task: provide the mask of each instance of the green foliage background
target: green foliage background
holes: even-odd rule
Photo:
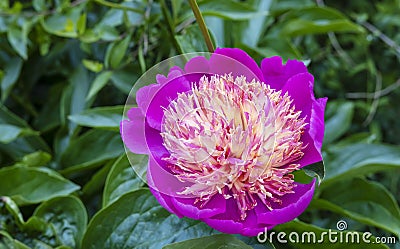
[[[217,47],[241,47],[259,61],[264,57],[275,55],[303,60],[316,78],[315,89],[317,97],[328,96],[324,152],[326,177],[318,189],[311,205],[297,220],[276,227],[273,231],[313,231],[319,234],[328,229],[336,229],[336,222],[343,219],[348,222],[348,231],[369,231],[375,236],[393,236],[398,244],[319,244],[281,244],[277,242],[259,244],[255,238],[220,234],[201,222],[187,219],[179,219],[162,208],[131,169],[119,135],[119,125],[125,101],[133,84],[146,70],[164,59],[181,53],[206,51],[206,46],[186,0],[140,0],[122,1],[100,0],[1,0],[0,5],[0,196],[0,248],[219,248],[399,248],[400,224],[400,118],[400,79],[400,0],[369,1],[297,0],[268,1],[202,0],[198,2]],[[135,164],[146,165],[146,157],[137,155]]]

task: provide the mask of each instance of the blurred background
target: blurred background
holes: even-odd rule
[[[168,244],[193,239],[193,248],[204,248],[200,238],[218,233],[201,223],[187,219],[179,219],[163,210],[151,196],[145,186],[130,168],[119,133],[119,126],[125,102],[135,81],[147,70],[164,59],[183,53],[208,51],[187,0],[40,0],[26,1],[0,0],[0,194],[0,248],[161,248]],[[295,221],[276,227],[276,231],[313,231],[319,233],[334,228],[339,220],[346,220],[349,231],[370,232],[375,236],[387,236],[396,238],[397,243],[386,243],[391,248],[399,248],[400,222],[400,0],[367,1],[297,0],[198,0],[199,5],[216,47],[236,47],[245,50],[259,63],[262,58],[275,55],[304,61],[315,78],[315,96],[329,98],[325,116],[326,128],[323,151],[326,169],[326,176],[307,211]],[[325,245],[264,243],[260,245],[255,238],[215,236],[218,246],[236,240],[243,248],[321,248]],[[351,244],[352,248],[387,248],[384,244]],[[134,163],[146,165],[146,157],[137,155]],[[333,248],[347,248],[351,245],[328,245]],[[188,248],[178,243],[166,248]]]

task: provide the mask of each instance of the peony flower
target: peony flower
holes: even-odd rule
[[[137,91],[136,100],[138,107],[132,108],[127,112],[128,119],[121,122],[121,134],[127,149],[133,153],[148,154],[147,182],[152,192],[162,206],[178,216],[201,220],[213,228],[225,233],[235,233],[247,236],[253,236],[276,225],[290,221],[300,215],[310,203],[314,192],[315,180],[307,184],[294,182],[293,172],[305,166],[322,160],[321,149],[324,132],[324,111],[327,98],[315,99],[313,92],[313,77],[302,62],[290,59],[284,66],[281,58],[277,56],[263,59],[260,66],[241,49],[219,48],[207,59],[202,56],[195,57],[187,62],[183,68],[175,67],[171,68],[168,76],[158,75],[156,84],[145,86]]]

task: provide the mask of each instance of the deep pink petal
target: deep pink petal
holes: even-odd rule
[[[145,135],[146,143],[150,152],[150,154],[158,164],[159,165],[165,169],[166,169],[166,164],[164,160],[161,159],[168,157],[170,154],[163,144],[163,140],[161,136],[160,131],[155,129],[151,127],[146,123],[145,126]]]
[[[284,195],[281,199],[282,203],[281,205],[274,203],[272,204],[273,210],[271,211],[262,205],[258,205],[255,209],[257,216],[258,222],[262,223],[271,224],[279,224],[287,222],[292,220],[300,215],[308,206],[312,199],[314,191],[315,185],[315,178],[311,183],[307,184],[303,184],[297,183],[297,186],[293,189],[295,193]]]
[[[240,49],[236,48],[217,48],[210,58],[209,63],[211,72],[218,74],[227,74],[232,73],[232,77],[240,76],[244,75],[249,82],[254,79],[260,81],[264,81],[263,75],[258,65],[247,53]]]
[[[305,117],[305,121],[307,124],[304,133],[301,138],[304,146],[307,146],[303,150],[304,156],[297,162],[302,167],[322,160],[321,150],[324,132],[324,112],[326,99],[315,100],[313,89],[313,76],[308,73],[300,73],[290,78],[282,89],[283,94],[287,92],[290,96],[297,111],[301,111],[301,117]]]
[[[221,232],[225,233],[236,234],[240,234],[246,236],[255,236],[259,233],[265,231],[265,228],[269,229],[273,226],[271,225],[258,222],[255,210],[248,211],[246,219],[242,221],[240,218],[240,213],[237,207],[236,201],[229,199],[225,201],[227,206],[226,212],[209,218],[203,219],[203,221],[211,227]]]
[[[201,73],[190,73],[192,74],[181,75],[169,81],[162,85],[154,95],[150,101],[146,114],[146,119],[148,123],[151,127],[160,131],[161,129],[161,125],[164,113],[164,109],[168,107],[171,101],[177,98],[178,93],[186,92],[191,90],[191,84],[198,81],[205,74]]]
[[[160,166],[156,160],[150,155],[149,157],[148,170],[148,174],[150,174],[152,182],[148,182],[149,187],[156,191],[168,196],[172,198],[181,197],[178,193],[182,191],[185,187],[190,186],[190,183],[186,183],[179,181],[177,177],[172,174],[167,170]],[[192,197],[191,195],[187,197]]]
[[[120,130],[122,139],[124,143],[131,152],[139,154],[149,154],[148,148],[146,142],[144,128],[145,121],[144,117],[139,108],[131,108],[127,114],[129,120],[123,120],[120,125]]]
[[[313,102],[311,118],[310,116],[310,129],[309,133],[311,137],[312,137],[314,142],[314,146],[317,148],[321,148],[322,146],[323,141],[324,137],[324,114],[326,103],[328,99],[327,97],[323,98],[320,98]]]
[[[266,85],[267,84],[271,86],[271,88],[278,90],[282,89],[288,80],[288,79],[297,74],[307,72],[307,69],[303,62],[295,60],[288,60],[286,64],[287,65],[283,65],[282,58],[278,56],[273,56],[275,57],[266,58],[262,60],[261,64],[261,68]]]
[[[171,68],[167,76],[160,74],[156,75],[156,79],[158,84],[162,85],[184,74],[183,70],[177,66],[175,66]]]
[[[324,136],[324,112],[327,98],[321,98],[313,101],[311,113],[308,128],[302,136],[302,140],[303,144],[308,146],[304,150],[303,148],[304,155],[298,162],[302,167],[318,162],[322,160],[321,150]]]
[[[150,103],[154,96],[159,90],[162,86],[164,84],[182,75],[183,73],[182,69],[176,66],[175,66],[170,69],[170,70],[167,77],[163,75],[160,74],[156,75],[156,79],[157,83],[144,86],[137,91],[136,96],[136,104],[137,102],[139,108],[141,109],[143,114],[145,114],[146,113]]]
[[[201,56],[197,56],[189,60],[186,64],[184,68],[186,73],[209,73],[210,69],[209,63],[207,59],[205,57]]]
[[[211,227],[221,232],[225,233],[238,234],[242,231],[243,227],[243,223],[240,219],[240,213],[237,207],[237,205],[235,201],[231,198],[227,200],[226,199],[226,204],[227,208],[225,213],[219,214],[213,217],[205,219],[202,220]]]
[[[155,187],[154,178],[152,170],[151,171],[149,166],[148,168],[147,175],[147,180],[150,190],[160,204],[162,206],[168,211],[171,213],[175,214],[179,217],[182,218],[183,216],[174,206],[172,203],[172,197],[168,195],[166,195],[162,193],[156,188]]]
[[[196,198],[172,198],[172,202],[176,209],[186,217],[198,220],[199,219],[207,218],[226,212],[226,201],[222,195],[216,195],[203,207],[199,207],[200,203],[194,204]]]
[[[150,84],[152,85],[145,86],[139,89],[136,93],[136,102],[141,111],[142,111],[143,115],[145,115],[152,98],[159,89],[160,89],[161,85],[159,84]]]
[[[304,155],[298,162],[302,167],[321,160],[321,149],[324,132],[324,113],[326,98],[315,100],[313,89],[313,76],[308,73],[305,65],[301,61],[290,60],[283,66],[281,57],[273,57],[264,59],[261,64],[261,69],[249,55],[240,49],[218,48],[211,56],[209,60],[201,56],[195,57],[185,64],[184,70],[178,67],[173,67],[167,76],[157,74],[157,84],[149,85],[138,90],[136,96],[137,107],[128,111],[128,120],[121,121],[121,132],[122,138],[128,149],[135,153],[149,153],[149,162],[147,176],[149,187],[158,202],[170,212],[179,216],[202,220],[213,228],[225,233],[233,233],[248,236],[254,236],[276,225],[292,220],[301,214],[308,206],[313,196],[315,185],[315,180],[308,184],[298,184],[294,189],[294,193],[285,195],[281,198],[282,204],[272,203],[273,209],[272,211],[259,202],[255,209],[248,211],[246,219],[242,222],[236,202],[233,198],[226,200],[220,195],[216,195],[205,207],[200,207],[199,203],[195,204],[195,197],[182,198],[179,192],[183,191],[191,183],[179,181],[172,173],[163,158],[168,157],[169,153],[163,145],[163,141],[160,133],[164,110],[180,93],[190,91],[193,83],[197,83],[203,75],[218,74],[231,74],[235,77],[244,75],[249,82],[253,79],[265,82],[275,89],[280,90],[290,96],[297,111],[301,111],[301,117],[304,117],[307,124],[301,140],[306,147],[303,151]]]
[[[308,73],[302,73],[294,76],[289,79],[285,85],[282,90],[282,94],[286,93],[290,96],[297,111],[301,111],[301,117],[306,117],[306,122],[308,122],[310,118],[312,104],[314,99],[313,86],[314,79],[312,75]]]

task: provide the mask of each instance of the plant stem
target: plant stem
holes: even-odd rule
[[[196,0],[189,0],[189,2],[195,17],[197,21],[203,36],[205,40],[205,42],[209,51],[209,52],[213,53],[214,51],[214,47],[209,33],[206,25],[204,21],[203,17],[197,4]]]

